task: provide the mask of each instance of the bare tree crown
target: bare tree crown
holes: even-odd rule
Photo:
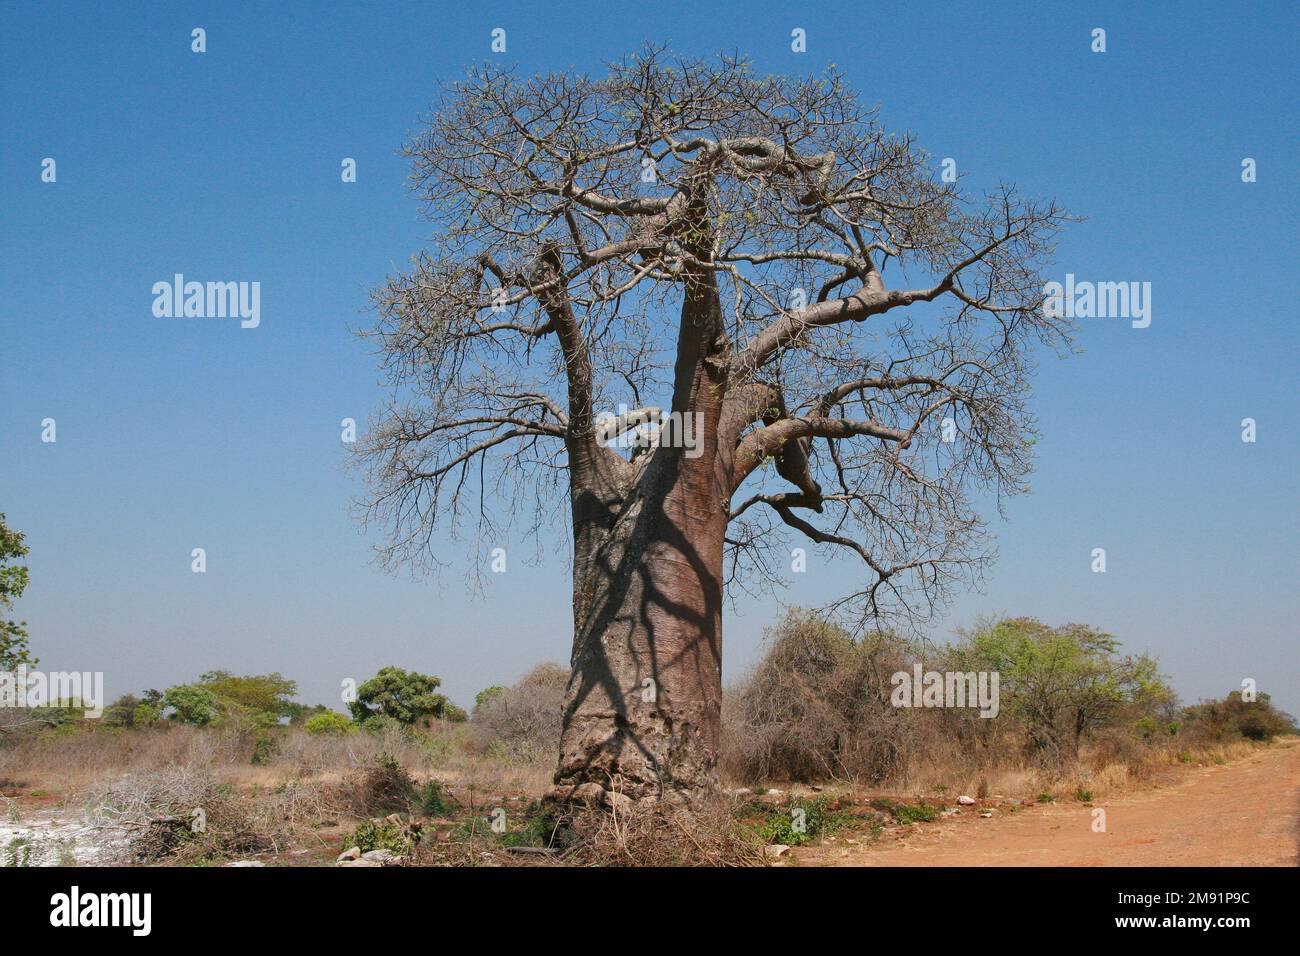
[[[691,412],[716,392],[722,403],[705,442],[718,463],[719,507],[727,511],[728,584],[750,586],[772,573],[792,533],[849,553],[864,569],[864,585],[843,604],[874,616],[894,612],[924,620],[954,583],[977,573],[991,553],[971,495],[1023,490],[1034,432],[1024,405],[1034,345],[1067,345],[1069,327],[1043,313],[1041,268],[1065,215],[1055,204],[1023,200],[1011,186],[974,198],[939,180],[930,158],[905,136],[888,135],[835,74],[804,80],[758,75],[740,59],[691,60],[649,47],[596,79],[558,74],[528,79],[487,67],[449,88],[408,147],[414,187],[435,227],[431,247],[377,293],[379,343],[394,398],[360,449],[370,471],[370,513],[391,529],[390,559],[430,560],[433,527],[472,519],[489,541],[522,514],[533,530],[567,494],[575,508],[575,541],[581,538],[579,496],[592,498],[592,515],[618,506],[662,447],[621,451],[602,440],[622,429],[600,416],[621,406]]]

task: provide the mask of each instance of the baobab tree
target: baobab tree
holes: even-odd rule
[[[1024,406],[1032,348],[1069,341],[1063,320],[1043,314],[1040,269],[1065,216],[1054,204],[1025,200],[1010,186],[969,198],[906,136],[889,135],[834,72],[809,80],[758,75],[741,59],[693,60],[648,47],[597,78],[559,74],[526,78],[484,67],[447,89],[408,146],[414,188],[435,228],[430,247],[376,293],[378,344],[394,397],[360,445],[370,480],[369,514],[387,528],[389,561],[435,562],[434,529],[471,523],[484,550],[521,523],[529,533],[562,514],[572,534],[573,649],[553,798],[568,801],[666,799],[691,801],[710,788],[719,747],[723,606],[728,590],[761,587],[786,573],[794,537],[822,552],[842,552],[861,567],[862,585],[834,606],[866,626],[928,619],[957,584],[971,580],[991,556],[975,494],[994,500],[1023,489],[1034,431]]]

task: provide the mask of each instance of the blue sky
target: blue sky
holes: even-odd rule
[[[1098,4],[1086,13],[1064,4],[576,4],[551,14],[539,4],[160,4],[139,6],[7,3],[0,10],[0,323],[0,511],[30,539],[32,584],[20,607],[45,668],[105,671],[109,695],[188,680],[207,668],[282,672],[300,681],[303,699],[337,704],[339,682],[392,663],[438,674],[459,702],[546,659],[567,661],[571,634],[567,566],[555,559],[490,577],[484,595],[465,593],[466,547],[447,544],[451,568],[436,582],[381,572],[348,508],[360,485],[345,469],[339,420],[365,420],[385,397],[369,347],[350,333],[371,323],[367,292],[417,250],[426,235],[397,150],[442,83],[488,57],[490,30],[507,29],[507,60],[523,70],[591,70],[653,39],[685,53],[744,52],[762,72],[816,73],[834,62],[891,129],[911,129],[936,158],[954,157],[972,189],[1011,180],[1088,218],[1065,233],[1053,275],[1152,283],[1153,324],[1138,331],[1119,319],[1080,320],[1080,356],[1043,356],[1032,402],[1043,432],[1033,490],[993,521],[1001,556],[981,591],[958,596],[936,639],[984,614],[1003,612],[1094,624],[1159,657],[1185,700],[1222,695],[1250,676],[1291,712],[1300,712],[1297,564],[1296,189],[1297,10],[1290,4]],[[153,317],[151,285],[174,275],[261,282],[261,327]],[[735,678],[755,659],[778,602],[747,600],[726,622],[726,672]],[[855,568],[816,560],[780,599],[814,605],[846,590]],[[190,573],[191,548],[206,548],[208,573]],[[1107,548],[1108,573],[1090,573],[1092,548]],[[340,183],[341,158],[357,159],[358,182]],[[807,29],[808,53],[790,52],[792,28]],[[207,53],[190,52],[190,30],[207,30]],[[1258,442],[1240,441],[1242,418],[1257,419]],[[1107,52],[1090,52],[1092,28],[1107,29]],[[56,158],[57,183],[40,181],[42,158]],[[40,442],[44,418],[57,420],[58,443]],[[1256,159],[1258,182],[1241,182],[1242,158]]]

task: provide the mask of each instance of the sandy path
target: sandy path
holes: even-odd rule
[[[1136,793],[1096,804],[1106,810],[1106,832],[1093,832],[1092,809],[1076,803],[1027,808],[982,820],[974,810],[964,810],[959,817],[917,827],[916,833],[899,842],[845,847],[840,842],[796,853],[803,865],[934,866],[1207,866],[1212,865],[1295,866],[1300,854],[1300,741],[1292,740],[1224,766],[1196,769],[1177,785]]]

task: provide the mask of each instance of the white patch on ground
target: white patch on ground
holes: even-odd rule
[[[60,815],[56,812],[26,816],[16,821],[10,818],[0,819],[0,866],[9,867],[34,866],[91,866],[108,864],[115,853],[121,850],[127,839],[124,831],[87,825],[71,814]]]

